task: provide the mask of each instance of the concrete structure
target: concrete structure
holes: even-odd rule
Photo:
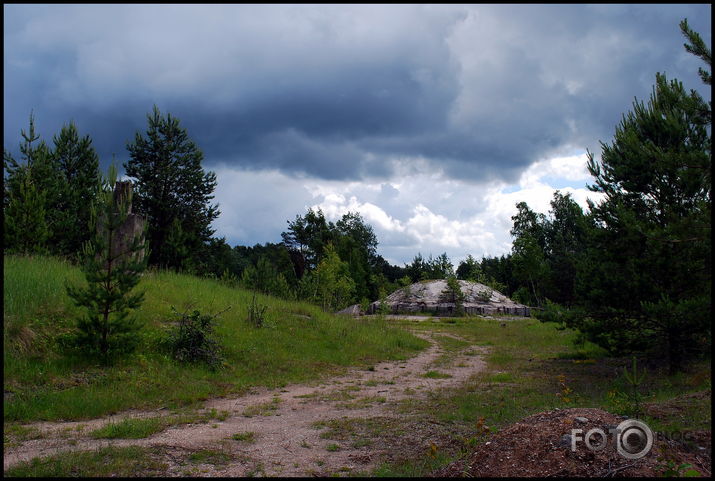
[[[146,220],[143,216],[131,212],[132,190],[132,185],[130,181],[117,181],[114,188],[113,195],[113,200],[115,208],[123,202],[128,202],[128,213],[126,218],[116,231],[112,239],[111,254],[116,263],[120,263],[127,259],[135,261],[142,261],[146,253],[143,249],[132,253],[130,248],[135,239],[143,235],[146,224]],[[100,231],[105,228],[101,219],[96,228]]]
[[[446,280],[432,280],[419,282],[399,289],[388,296],[384,301],[390,314],[413,314],[422,312],[447,316],[455,314],[455,304],[454,297],[448,288]],[[466,314],[505,314],[530,317],[530,307],[516,303],[501,293],[479,283],[459,280],[460,288],[464,296],[463,305]],[[379,311],[380,301],[371,303],[367,313],[375,313]],[[357,306],[351,306],[340,313],[354,314]]]

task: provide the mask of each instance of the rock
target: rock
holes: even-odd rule
[[[355,304],[337,312],[336,314],[341,314],[355,316],[359,316],[364,314],[359,304]]]
[[[588,419],[584,417],[576,417],[574,420],[575,422],[580,424],[584,424],[588,422]]]

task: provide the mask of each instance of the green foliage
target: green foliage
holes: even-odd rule
[[[300,256],[305,268],[310,269],[316,268],[328,243],[334,240],[334,226],[326,221],[325,217],[322,210],[314,211],[311,209],[302,217],[297,215],[295,221],[288,222],[289,226],[288,231],[281,233],[283,242],[288,248],[297,252]],[[298,275],[302,278],[302,270]]]
[[[6,150],[4,154],[4,225],[5,231],[4,246],[9,252],[42,253],[48,248],[47,241],[52,236],[53,226],[57,211],[51,208],[58,201],[58,173],[49,149],[35,131],[34,116],[30,113],[29,131],[21,130],[23,141],[20,145],[21,162],[16,161]]]
[[[50,149],[35,131],[34,117],[31,113],[29,131],[21,131],[23,141],[20,146],[22,158],[18,163],[9,153],[5,152],[4,159],[6,178],[4,203],[6,236],[5,247],[13,252],[40,252],[47,251],[54,254],[73,256],[80,251],[83,243],[89,239],[89,233],[86,228],[90,218],[90,207],[96,194],[99,181],[98,159],[88,136],[80,139],[74,122],[63,126],[58,136],[53,136],[54,150]]]
[[[256,296],[254,291],[251,303],[248,309],[248,323],[256,328],[260,328],[264,326],[265,320],[265,314],[268,308],[268,305],[258,304],[256,302]]]
[[[104,426],[95,430],[90,433],[91,437],[97,439],[139,439],[146,438],[156,433],[161,431],[167,427],[168,420],[157,417],[152,417],[148,418],[127,418],[117,422],[110,422]]]
[[[691,29],[687,23],[687,19],[683,19],[680,24],[680,29],[684,36],[691,42],[684,44],[684,48],[690,53],[698,57],[705,62],[711,68],[711,49],[707,47],[699,34]],[[711,85],[711,73],[699,67],[699,73],[704,84]]]
[[[633,356],[630,370],[623,368],[623,378],[625,385],[625,389],[615,389],[609,393],[614,403],[622,408],[623,413],[635,418],[640,418],[643,414],[643,402],[644,396],[641,391],[646,375],[646,369],[639,371],[637,365],[636,357]]]
[[[624,353],[647,350],[653,354],[666,352],[672,370],[680,369],[683,361],[709,351],[711,332],[711,224],[711,151],[710,118],[702,115],[710,106],[692,89],[689,93],[678,80],[668,81],[664,75],[658,74],[649,102],[634,101],[633,110],[623,116],[611,144],[603,144],[600,163],[589,153],[588,169],[596,180],[591,189],[604,194],[604,201],[590,208],[597,227],[590,236],[577,289],[590,318],[577,326],[593,340],[615,352]]]
[[[464,304],[465,296],[461,289],[460,283],[454,275],[447,278],[447,286],[442,293],[447,302],[454,303],[455,307],[454,312],[454,316],[461,316],[465,315]]]
[[[238,284],[238,279],[236,275],[230,272],[226,267],[219,278],[221,282],[230,287],[236,287]]]
[[[542,322],[550,322],[558,324],[560,328],[567,327],[572,327],[581,314],[581,313],[574,309],[569,309],[547,299],[545,300],[544,306],[540,309],[534,311],[535,317]]]
[[[59,134],[53,137],[54,148],[51,154],[59,175],[59,193],[58,202],[52,207],[58,212],[53,229],[54,235],[51,241],[54,252],[65,255],[73,255],[80,252],[83,244],[90,239],[90,234],[86,227],[90,221],[91,214],[90,209],[97,194],[100,180],[99,159],[97,154],[92,146],[92,142],[89,136],[80,137],[76,125],[72,122],[63,126]]]
[[[543,305],[543,284],[549,275],[548,266],[545,259],[543,247],[539,245],[536,237],[529,234],[524,235],[513,240],[512,255],[515,277],[530,287],[530,294],[536,305]]]
[[[135,211],[146,216],[148,221],[148,239],[150,250],[149,264],[202,272],[206,270],[205,254],[213,231],[209,226],[219,215],[218,207],[210,204],[217,182],[214,172],[205,173],[201,165],[203,154],[181,126],[178,119],[170,114],[163,116],[155,105],[153,112],[147,116],[148,126],[145,136],[137,132],[134,141],[126,145],[131,157],[124,165],[127,176],[134,178],[135,198]]]
[[[241,279],[241,283],[244,288],[251,290],[256,290],[265,294],[269,294],[288,299],[293,298],[294,294],[283,273],[278,271],[278,269],[268,260],[267,256],[262,255],[255,266],[249,265],[243,272]]]
[[[558,303],[570,306],[576,302],[575,289],[578,265],[581,260],[583,247],[591,227],[589,220],[580,207],[568,193],[564,195],[556,191],[551,202],[551,209],[544,225],[545,249],[545,260],[548,266],[549,278],[547,284],[548,291],[545,296]]]
[[[511,298],[515,301],[522,304],[532,306],[536,305],[536,301],[533,297],[529,289],[525,286],[520,286],[517,290],[512,293]]]
[[[65,338],[65,346],[78,348],[82,353],[101,358],[106,365],[113,356],[133,351],[139,340],[138,332],[140,328],[135,319],[129,317],[129,311],[140,307],[144,297],[144,292],[130,293],[140,281],[140,274],[146,267],[144,238],[140,235],[126,241],[126,251],[119,250],[123,244],[119,238],[120,229],[128,218],[131,198],[115,196],[116,170],[112,164],[108,179],[103,186],[92,209],[91,228],[93,236],[83,247],[82,271],[87,282],[87,287],[66,286],[67,293],[75,304],[86,309],[86,316],[77,320],[77,332]]]
[[[470,254],[465,260],[460,263],[456,271],[456,275],[458,279],[467,280],[467,281],[483,283],[485,279],[484,274],[478,261]]]
[[[213,369],[218,369],[224,361],[221,345],[214,335],[214,328],[215,320],[221,314],[209,315],[202,315],[199,310],[194,310],[191,314],[179,313],[172,305],[172,312],[178,319],[178,324],[168,335],[164,342],[175,360],[186,363],[202,363]]]
[[[483,257],[480,263],[481,269],[487,280],[484,284],[508,296],[513,298],[513,293],[518,289],[519,285],[515,279],[514,270],[514,265],[511,254],[506,254],[499,257]]]
[[[660,472],[662,477],[702,477],[701,473],[693,468],[691,464],[687,463],[679,463],[674,460],[668,460],[659,464]]]
[[[580,206],[567,194],[556,191],[551,202],[551,209],[547,216],[533,212],[525,202],[517,204],[518,213],[512,217],[513,223],[512,233],[514,239],[510,263],[514,280],[519,281],[521,287],[525,286],[529,288],[529,293],[518,291],[522,302],[530,305],[543,306],[547,298],[552,299],[561,304],[571,305],[576,301],[575,288],[578,266],[582,258],[582,252],[590,225]],[[495,290],[503,291],[495,285],[491,285]],[[506,289],[507,283],[498,283]]]
[[[380,274],[376,268],[380,257],[376,255],[377,240],[372,228],[358,213],[350,212],[345,214],[335,223],[326,220],[322,210],[315,211],[311,209],[303,216],[296,216],[295,221],[289,223],[288,230],[282,233],[283,243],[289,250],[295,275],[301,280],[300,294],[309,299],[314,299],[316,280],[313,275],[326,255],[327,246],[332,245],[339,258],[346,264],[348,274],[353,284],[353,291],[352,295],[353,299],[375,298],[380,286]]]
[[[46,204],[45,194],[37,189],[32,181],[29,168],[18,171],[17,175],[21,177],[15,191],[9,197],[9,203],[4,212],[4,244],[7,251],[27,254],[44,252],[49,234],[45,208]]]
[[[377,314],[383,316],[391,313],[391,309],[389,305],[386,301],[387,293],[383,290],[381,290],[380,293],[377,311]]]
[[[256,434],[255,432],[251,431],[245,431],[247,432],[242,432],[236,433],[231,436],[231,439],[238,441],[242,441],[244,442],[251,443],[255,442]]]
[[[355,290],[355,284],[350,276],[348,264],[340,259],[333,245],[330,243],[326,246],[324,255],[317,268],[304,279],[305,285],[311,291],[307,293],[310,299],[322,306],[324,310],[338,310],[344,308],[352,302]]]
[[[441,254],[435,259],[431,255],[425,260],[420,252],[414,257],[413,261],[406,269],[411,279],[415,282],[423,280],[438,279],[446,279],[454,274],[453,266],[446,252]]]

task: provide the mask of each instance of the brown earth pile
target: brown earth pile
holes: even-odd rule
[[[661,476],[668,467],[678,467],[685,463],[689,464],[702,476],[711,476],[711,434],[708,430],[688,433],[689,443],[676,440],[672,434],[671,439],[655,434],[651,450],[640,459],[628,459],[617,452],[614,436],[608,435],[606,447],[599,451],[590,450],[581,439],[576,444],[576,450],[572,451],[571,429],[581,429],[580,438],[592,428],[599,428],[607,433],[625,419],[599,409],[576,408],[572,409],[559,409],[535,414],[507,427],[489,438],[470,455],[433,473],[436,477],[504,477],[508,476],[521,477],[644,477]],[[681,468],[680,476],[687,470],[692,468]],[[594,442],[600,441],[597,436],[592,438]]]

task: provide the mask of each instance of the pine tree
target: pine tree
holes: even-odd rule
[[[15,187],[15,191],[9,198],[9,203],[4,213],[4,244],[6,252],[16,252],[25,254],[40,253],[45,253],[47,240],[49,233],[46,218],[45,206],[46,202],[44,194],[36,189],[30,175],[30,170],[26,167],[18,170],[16,174],[21,182]]]
[[[115,190],[117,172],[112,164],[107,180],[102,187],[92,208],[90,225],[91,239],[85,243],[82,254],[83,260],[82,269],[87,282],[87,287],[67,286],[67,293],[76,305],[87,309],[87,315],[78,320],[77,331],[69,340],[69,344],[79,349],[86,354],[97,357],[107,364],[117,355],[128,353],[134,350],[139,340],[139,326],[136,319],[129,317],[130,310],[140,307],[144,297],[144,292],[131,292],[139,282],[141,273],[146,267],[144,232],[129,239],[122,238],[130,214],[131,196],[122,195],[120,190]]]
[[[60,134],[53,137],[54,148],[52,156],[60,174],[60,196],[58,204],[54,207],[58,212],[52,242],[57,252],[70,255],[79,253],[83,244],[90,238],[86,226],[90,219],[90,208],[96,195],[100,177],[98,155],[92,146],[92,142],[89,136],[80,137],[75,124],[71,122],[61,128]]]
[[[48,241],[56,228],[57,210],[53,208],[58,202],[60,195],[59,173],[48,147],[35,130],[34,115],[30,113],[29,131],[21,130],[22,141],[20,145],[21,159],[19,163],[9,152],[4,151],[4,207],[5,225],[12,229],[16,227],[33,232],[35,228],[43,234],[33,240],[29,238],[29,233],[16,232],[5,239],[5,248],[11,250],[27,251],[28,244],[14,245],[15,241],[24,238],[32,242],[31,252],[47,251],[52,246]],[[30,218],[38,223],[37,228],[28,224]],[[22,218],[13,219],[12,215],[21,215]],[[38,210],[31,214],[30,208]],[[13,208],[8,210],[12,202]]]
[[[710,119],[701,114],[709,107],[695,90],[687,92],[678,80],[668,81],[664,75],[658,74],[648,103],[634,101],[633,110],[623,116],[611,144],[603,144],[600,163],[589,153],[589,170],[596,180],[592,190],[605,194],[605,200],[590,208],[597,226],[590,240],[589,261],[585,263],[579,277],[580,292],[590,317],[577,326],[595,341],[614,351],[650,350],[659,355],[666,353],[672,370],[680,369],[682,360],[710,348],[711,286],[711,154]]]
[[[206,249],[214,232],[209,226],[220,213],[217,205],[209,205],[217,184],[215,173],[204,171],[201,165],[203,154],[181,126],[178,119],[170,114],[163,116],[155,105],[152,114],[147,115],[148,127],[145,137],[137,131],[134,142],[127,145],[131,158],[124,164],[126,174],[134,179],[135,197],[135,211],[146,216],[149,224],[148,237],[150,249],[149,264],[175,268],[179,266],[175,255],[178,250],[175,245],[169,253],[165,245],[172,231],[172,225],[177,218],[184,244],[189,253],[189,257],[198,257]]]

